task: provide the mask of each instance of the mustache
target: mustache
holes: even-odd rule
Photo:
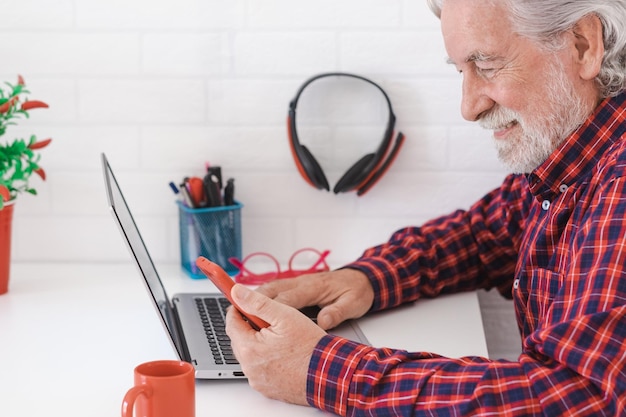
[[[487,130],[497,130],[503,128],[511,123],[516,122],[521,122],[521,119],[518,113],[514,111],[504,107],[499,106],[481,116],[478,122],[481,127]]]

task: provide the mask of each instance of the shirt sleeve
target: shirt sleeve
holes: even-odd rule
[[[378,349],[363,345],[335,336],[328,335],[319,342],[310,365],[307,392],[307,398],[310,405],[341,416],[449,416],[502,415],[503,409],[519,408],[525,411],[519,415],[539,415],[541,408],[533,393],[528,379],[524,374],[522,365],[513,363],[495,363],[483,358],[473,357],[450,359],[426,352],[414,353],[384,348]]]
[[[396,231],[387,243],[366,250],[360,259],[344,267],[360,270],[368,276],[376,293],[372,311],[385,309],[416,300],[422,296],[433,297],[441,294],[495,287],[507,298],[511,297],[512,282],[521,234],[532,197],[528,191],[526,177],[518,175],[509,175],[499,188],[488,194],[466,211],[461,210],[426,223],[420,227],[409,227]]]
[[[451,359],[428,353],[410,353],[401,350],[377,349],[356,343],[328,334],[318,343],[310,365],[307,389],[307,399],[310,405],[341,416],[535,416],[617,416],[624,412],[623,396],[624,368],[623,357],[605,369],[597,369],[593,380],[554,360],[546,361],[524,353],[518,362],[492,361],[478,357]],[[623,324],[623,311],[615,311],[612,320],[620,315]],[[602,378],[606,378],[601,385],[595,384]],[[623,356],[625,349],[618,349]],[[604,365],[599,361],[595,366]]]

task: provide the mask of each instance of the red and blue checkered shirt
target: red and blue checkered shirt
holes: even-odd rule
[[[317,345],[308,369],[307,396],[310,405],[339,415],[358,416],[487,416],[626,416],[626,93],[603,101],[582,127],[569,137],[549,159],[529,175],[509,175],[501,186],[484,197],[466,211],[458,211],[416,227],[398,230],[387,243],[367,250],[359,260],[347,267],[362,270],[370,279],[376,294],[372,310],[386,309],[424,297],[469,290],[494,288],[513,299],[522,340],[522,352],[517,362],[473,357],[447,358],[433,353],[371,348],[328,334]]]

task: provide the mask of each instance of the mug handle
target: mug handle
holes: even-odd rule
[[[152,394],[152,390],[150,386],[146,385],[142,385],[138,386],[135,386],[127,391],[123,400],[121,412],[121,417],[132,417],[133,415],[134,405],[136,400],[139,395],[144,395],[148,398],[150,398]]]

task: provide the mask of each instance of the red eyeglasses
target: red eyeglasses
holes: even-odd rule
[[[278,260],[270,254],[265,252],[255,252],[248,255],[242,260],[232,257],[228,261],[240,270],[234,278],[236,282],[251,285],[259,285],[276,279],[293,278],[300,275],[310,273],[329,271],[329,267],[326,262],[326,258],[330,252],[328,249],[321,252],[312,248],[303,248],[293,253],[289,260],[287,270],[281,270]],[[295,267],[302,268],[304,265],[304,269],[296,269]]]

